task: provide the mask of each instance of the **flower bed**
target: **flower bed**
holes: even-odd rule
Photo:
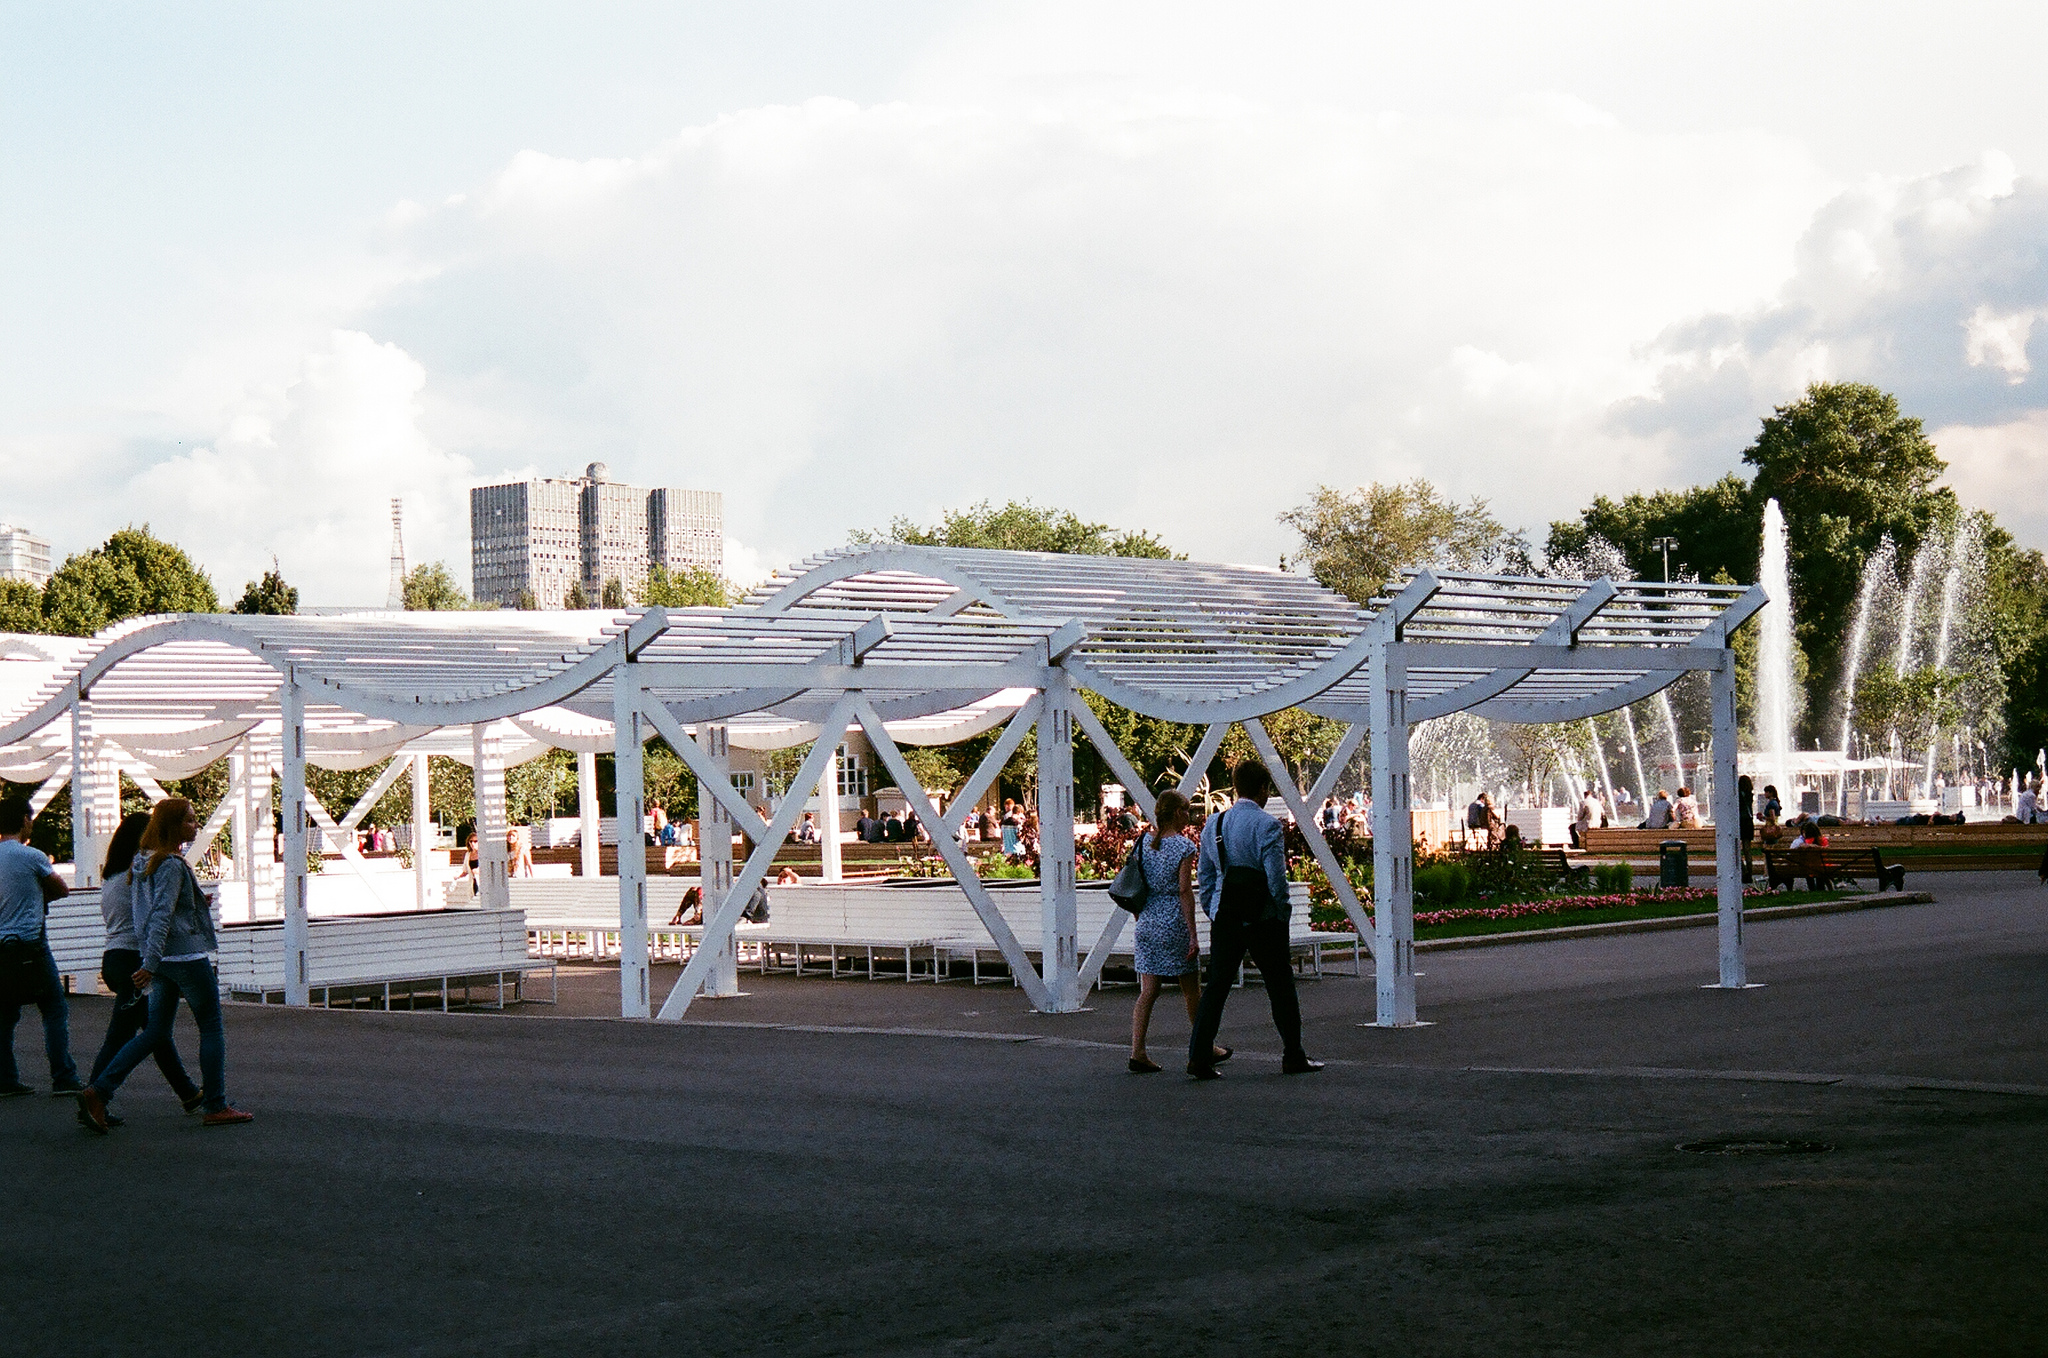
[[[1645,889],[1628,893],[1561,895],[1498,904],[1416,911],[1413,921],[1418,928],[1482,921],[1502,921],[1572,912],[1634,909],[1646,906],[1695,904],[1717,900],[1716,889],[1707,887]],[[1333,932],[1350,932],[1349,920],[1313,923],[1312,928]],[[1761,885],[1745,887],[1745,898],[1763,897],[1769,894]]]

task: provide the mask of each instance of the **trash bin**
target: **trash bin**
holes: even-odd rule
[[[1689,885],[1688,843],[1683,840],[1665,840],[1660,843],[1659,861],[1660,873],[1660,887],[1685,887]]]

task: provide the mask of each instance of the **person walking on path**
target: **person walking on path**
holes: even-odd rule
[[[139,992],[132,979],[142,963],[132,913],[132,864],[151,816],[138,811],[124,818],[112,839],[102,871],[101,908],[107,934],[100,978],[115,1000],[108,1031],[92,1066],[89,1080],[96,1080],[130,1039],[146,1025],[148,998]],[[154,1051],[155,1062],[187,1114],[199,1110],[203,1096],[184,1066],[173,1042],[169,1038]],[[118,1126],[121,1119],[108,1112],[107,1123]]]
[[[131,869],[137,939],[142,962],[131,978],[138,989],[149,988],[149,1012],[146,1029],[131,1039],[77,1096],[86,1127],[102,1135],[108,1130],[106,1104],[134,1068],[170,1039],[179,998],[184,998],[200,1031],[203,1124],[210,1127],[250,1122],[254,1116],[230,1105],[225,1097],[225,1046],[218,980],[209,955],[218,949],[208,904],[180,850],[198,836],[200,827],[188,800],[168,797],[154,806]]]
[[[1157,1073],[1163,1068],[1149,1057],[1146,1043],[1150,1020],[1164,981],[1175,980],[1183,994],[1191,1025],[1196,1021],[1200,997],[1198,941],[1195,928],[1194,863],[1199,850],[1183,833],[1192,811],[1188,798],[1176,791],[1166,791],[1156,801],[1153,833],[1136,838],[1131,851],[1140,854],[1149,895],[1135,923],[1135,965],[1141,989],[1133,1015],[1129,1071],[1142,1074]],[[1227,1060],[1232,1053],[1229,1047],[1212,1048],[1212,1064]]]
[[[0,1022],[4,1022],[6,1039],[4,1061],[0,1061],[0,1097],[19,1097],[34,1091],[20,1081],[13,1049],[13,1039],[23,1005],[34,1003],[42,1017],[45,1047],[55,1095],[75,1094],[80,1087],[69,1047],[68,1007],[44,926],[48,903],[68,894],[68,888],[56,874],[47,856],[27,844],[33,816],[26,801],[10,800],[0,804],[0,963],[6,970],[0,978]]]
[[[1211,921],[1210,967],[1189,1047],[1188,1074],[1203,1081],[1220,1078],[1213,1047],[1227,999],[1242,962],[1248,955],[1261,972],[1275,1024],[1283,1043],[1283,1074],[1307,1074],[1323,1069],[1322,1063],[1310,1060],[1302,1047],[1300,1011],[1291,968],[1289,937],[1290,906],[1282,830],[1262,805],[1272,793],[1272,782],[1262,765],[1244,759],[1233,770],[1234,803],[1205,824],[1198,865],[1199,902]]]

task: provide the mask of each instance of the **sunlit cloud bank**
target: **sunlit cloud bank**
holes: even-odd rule
[[[340,313],[293,377],[234,409],[197,449],[157,458],[139,479],[158,525],[195,544],[229,589],[277,556],[311,600],[374,602],[382,596],[388,497],[406,495],[413,557],[467,564],[465,487],[498,474],[564,473],[601,458],[623,480],[724,490],[735,556],[756,572],[867,528],[983,499],[1027,496],[1154,532],[1195,555],[1270,562],[1289,542],[1273,518],[1316,485],[1426,475],[1458,494],[1484,494],[1532,532],[1594,495],[1704,480],[1733,467],[1761,415],[1817,376],[1880,382],[1938,431],[1963,493],[2010,514],[2023,494],[2048,502],[2039,378],[2027,352],[2048,302],[2038,250],[2048,192],[1997,156],[1938,177],[1830,184],[1793,143],[1757,132],[1651,135],[1570,98],[1543,98],[1488,118],[1413,119],[1188,95],[1111,99],[1079,94],[1011,106],[815,101],[734,113],[628,157],[573,161],[530,151],[438,204],[394,210],[374,248],[386,286]],[[2048,522],[2020,510],[2017,525],[2048,541]]]

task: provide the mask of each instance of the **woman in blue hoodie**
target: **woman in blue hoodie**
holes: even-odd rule
[[[149,990],[149,1016],[146,1028],[127,1043],[77,1097],[86,1127],[103,1135],[107,1131],[106,1104],[132,1070],[170,1040],[178,1001],[182,996],[199,1027],[203,1120],[208,1127],[251,1122],[254,1116],[230,1105],[225,1098],[225,1046],[217,976],[209,956],[218,949],[207,901],[181,850],[198,836],[200,826],[188,800],[168,797],[154,806],[130,872],[140,965],[131,977],[138,990]]]

